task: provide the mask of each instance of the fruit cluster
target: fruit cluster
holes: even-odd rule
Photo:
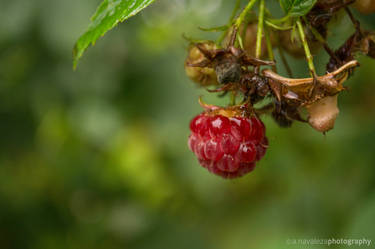
[[[270,113],[276,123],[283,127],[290,127],[294,121],[306,122],[316,130],[325,133],[333,128],[339,111],[337,104],[338,94],[346,89],[343,84],[359,65],[355,56],[359,53],[375,58],[375,33],[363,30],[348,7],[355,2],[355,7],[362,11],[367,4],[366,12],[374,12],[372,1],[338,0],[312,1],[311,6],[304,5],[299,7],[307,9],[305,14],[294,17],[287,17],[275,21],[266,9],[264,0],[259,0],[259,9],[257,19],[250,10],[257,1],[252,0],[239,15],[230,20],[229,24],[223,27],[211,29],[224,32],[217,41],[190,42],[185,68],[187,76],[199,85],[205,87],[210,92],[219,92],[223,96],[230,92],[232,101],[228,107],[221,107],[200,103],[205,110],[191,121],[189,143],[189,147],[194,153],[202,166],[211,172],[226,178],[233,178],[241,176],[253,170],[256,164],[265,154],[268,147],[268,141],[265,135],[265,127],[260,119],[260,115]],[[355,32],[336,50],[330,49],[327,40],[330,20],[340,17],[339,12],[345,12],[352,22]],[[293,73],[284,55],[284,51],[297,58],[305,57],[311,74],[309,78],[292,78]],[[319,77],[314,67],[313,54],[323,47],[330,57],[325,75]],[[277,73],[278,64],[274,61],[273,49],[277,48],[290,78],[283,77]],[[241,103],[235,103],[241,97]]]
[[[190,149],[194,152],[202,166],[206,168],[211,172],[226,178],[232,178],[241,176],[253,170],[255,166],[255,162],[260,160],[265,154],[268,144],[267,138],[265,136],[265,128],[262,122],[257,117],[247,118],[234,116],[229,118],[222,115],[211,115],[206,113],[202,113],[194,118],[191,122],[190,127],[192,133],[189,138],[188,144]]]

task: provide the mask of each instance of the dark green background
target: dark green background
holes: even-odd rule
[[[375,206],[375,61],[360,56],[361,67],[347,84],[351,88],[339,97],[341,111],[334,130],[323,136],[307,125],[297,123],[290,129],[282,129],[276,126],[268,116],[264,118],[270,143],[267,154],[253,173],[237,180],[225,180],[210,174],[200,166],[187,147],[188,125],[191,118],[201,111],[197,101],[199,95],[204,95],[206,101],[217,104],[225,104],[229,101],[211,96],[188,80],[184,73],[183,65],[187,44],[181,37],[182,33],[198,38],[205,38],[214,36],[197,30],[198,26],[207,27],[226,23],[235,1],[201,0],[180,0],[160,1],[110,32],[86,53],[73,73],[71,52],[75,41],[88,25],[90,17],[100,0],[33,0],[0,0],[0,248],[31,249],[106,249],[118,248],[151,249],[193,249],[264,248],[269,249],[292,248],[285,243],[288,238],[365,238],[375,240]],[[335,21],[339,26],[330,30],[330,44],[335,48],[354,31],[347,17]],[[307,75],[307,63],[293,61],[292,66],[297,75]],[[327,58],[322,51],[314,61],[323,74]],[[366,28],[375,28],[375,15],[360,18]],[[277,11],[277,1],[271,1],[271,11]]]

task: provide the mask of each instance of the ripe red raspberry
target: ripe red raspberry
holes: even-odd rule
[[[268,142],[265,136],[265,127],[261,120],[255,117],[247,118],[238,116],[228,117],[218,114],[214,115],[210,115],[206,113],[202,113],[194,118],[190,124],[191,134],[188,141],[189,148],[195,153],[201,165],[213,173],[221,176],[224,178],[234,178],[242,176],[250,172],[255,168],[256,162],[260,160],[265,154],[268,146]]]

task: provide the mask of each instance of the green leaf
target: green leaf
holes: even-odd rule
[[[91,18],[91,22],[87,30],[77,41],[73,50],[73,68],[76,68],[78,60],[80,59],[84,52],[90,45],[94,45],[97,39],[104,35],[108,31],[115,27],[119,22],[122,22],[135,15],[152,3],[155,0],[103,0],[93,17]]]
[[[280,4],[283,9],[287,14],[287,16],[292,17],[298,17],[306,15],[312,8],[314,6],[317,1],[318,0],[280,0]]]

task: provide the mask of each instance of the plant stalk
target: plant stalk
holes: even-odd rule
[[[230,22],[233,22],[234,18],[235,18],[236,14],[240,7],[241,0],[237,0],[236,3],[235,7],[230,17]]]
[[[267,29],[265,29],[265,36],[267,48],[268,56],[270,61],[274,61],[275,57],[274,56],[272,44],[270,37],[269,30]],[[276,65],[273,65],[272,68],[273,71],[277,72],[277,68]]]
[[[259,11],[259,15],[257,27],[257,32],[256,51],[256,58],[260,58],[261,57],[262,41],[264,29],[264,18],[265,6],[265,2],[264,0],[260,0]]]
[[[240,27],[244,20],[245,20],[246,16],[250,10],[251,10],[254,5],[258,0],[250,0],[246,7],[245,8],[241,13],[239,17],[236,20],[235,25],[238,29]]]
[[[313,55],[312,57],[311,52],[307,41],[306,38],[303,26],[301,22],[300,17],[296,22],[298,29],[300,38],[302,42],[304,49],[310,72],[311,72],[312,76],[313,77],[315,78],[317,76],[313,60]]]
[[[231,99],[230,103],[233,107],[234,106],[236,105],[236,93],[237,92],[233,91],[231,93]]]
[[[236,4],[234,8],[230,17],[228,27],[232,25],[234,19],[238,10],[240,7],[241,0],[237,0]],[[231,29],[229,28],[222,32],[222,33],[218,39],[216,43],[216,44],[220,46],[223,41],[227,35],[229,30]]]

